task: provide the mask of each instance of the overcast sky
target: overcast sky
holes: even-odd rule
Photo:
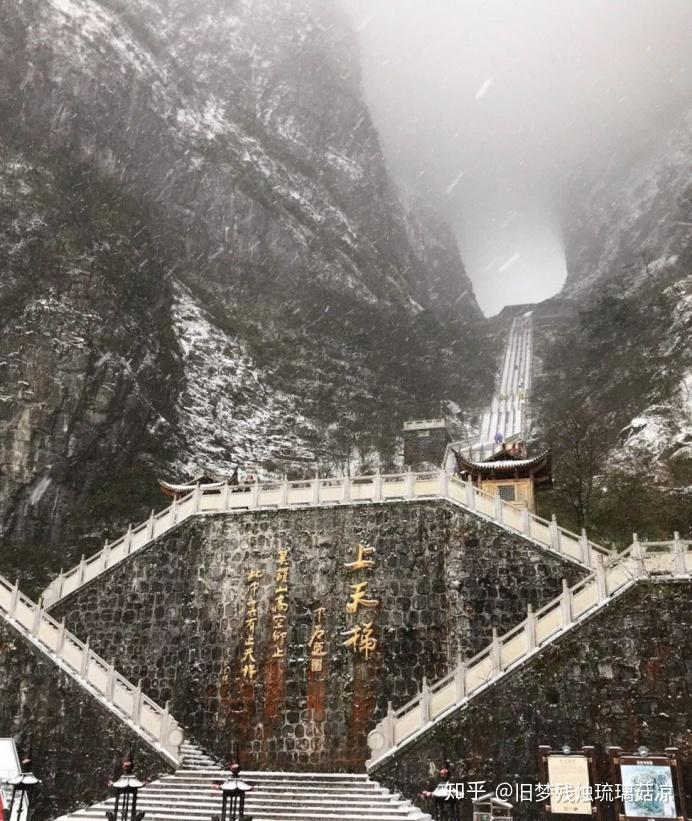
[[[440,203],[457,234],[462,254],[483,310],[490,315],[506,304],[544,299],[558,290],[566,273],[556,201],[575,175],[589,180],[604,167],[639,150],[681,116],[684,107],[692,105],[692,0],[342,0],[358,30],[366,92],[392,169],[403,181]]]

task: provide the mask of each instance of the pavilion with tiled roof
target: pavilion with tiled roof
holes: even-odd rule
[[[465,480],[470,479],[478,487],[488,493],[500,496],[504,501],[521,508],[527,507],[531,512],[535,512],[535,492],[550,487],[552,483],[551,460],[551,450],[547,449],[532,457],[528,457],[521,452],[503,448],[488,459],[481,461],[474,461],[454,450],[459,476]]]

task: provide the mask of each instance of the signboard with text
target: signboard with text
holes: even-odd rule
[[[550,801],[550,812],[557,814],[568,814],[587,815],[592,816],[592,804],[590,798],[590,778],[588,761],[585,755],[566,755],[551,755],[547,756],[548,782],[551,786]]]

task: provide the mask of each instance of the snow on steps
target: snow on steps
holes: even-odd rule
[[[541,548],[550,550],[587,569],[593,569],[595,553],[610,556],[610,551],[588,540],[585,533],[578,535],[559,527],[555,520],[548,521],[526,510],[517,509],[497,496],[491,495],[441,470],[433,472],[366,476],[353,478],[343,477],[310,480],[257,483],[239,486],[219,485],[201,486],[135,528],[130,527],[124,536],[110,544],[66,573],[61,573],[43,592],[43,601],[47,609],[193,516],[236,513],[268,509],[284,509],[440,499],[494,522],[509,532],[518,533]]]
[[[497,433],[501,433],[505,442],[514,436],[526,440],[527,404],[531,386],[533,361],[533,324],[531,312],[514,318],[510,329],[496,393],[489,408],[482,416],[479,434],[479,441],[468,449],[468,455],[474,459],[481,459],[490,455],[499,448],[494,439]]]
[[[17,584],[13,585],[0,575],[0,616],[53,663],[65,672],[85,690],[176,767],[179,763],[179,748],[183,738],[182,729],[169,714],[167,705],[162,708],[141,692],[141,686],[131,684],[108,663],[66,629],[64,622],[59,623],[43,610],[40,602],[36,604],[19,591]]]
[[[403,819],[430,821],[430,817],[399,796],[384,788],[364,774],[330,773],[305,773],[242,771],[242,778],[255,787],[246,800],[245,813],[257,821],[333,821],[397,821]],[[180,769],[173,774],[151,782],[141,789],[138,798],[138,809],[145,810],[148,821],[207,821],[221,810],[221,794],[217,786],[231,775],[227,771],[213,767],[209,769]],[[110,799],[93,806],[62,817],[56,821],[101,821],[114,802]]]
[[[499,638],[495,630],[491,644],[467,662],[460,662],[452,672],[431,686],[423,681],[421,693],[394,712],[390,703],[388,713],[367,736],[372,758],[366,763],[369,771],[380,765],[406,745],[423,735],[438,722],[499,681],[505,675],[530,660],[544,648],[615,600],[632,586],[646,579],[692,581],[692,541],[682,541],[676,532],[674,541],[639,543],[635,534],[633,544],[623,553],[613,557],[606,563],[597,560],[595,571],[570,589],[563,579],[563,593],[533,614],[530,605],[526,620]]]

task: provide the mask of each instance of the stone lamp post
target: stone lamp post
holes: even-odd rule
[[[29,821],[33,813],[30,808],[30,802],[33,791],[40,782],[32,772],[32,764],[31,755],[21,762],[21,772],[11,781],[12,793],[8,817],[12,819],[16,817],[19,821]]]
[[[144,785],[133,773],[134,765],[132,750],[123,764],[123,772],[119,779],[112,784],[115,794],[115,801],[114,810],[106,812],[106,818],[110,821],[141,821],[145,816],[145,811],[137,811],[137,798],[139,789]]]
[[[221,785],[222,796],[222,807],[221,816],[212,816],[212,821],[252,821],[252,819],[244,814],[244,810],[246,794],[254,788],[251,785],[239,778],[240,766],[234,763],[231,767],[231,777]]]

